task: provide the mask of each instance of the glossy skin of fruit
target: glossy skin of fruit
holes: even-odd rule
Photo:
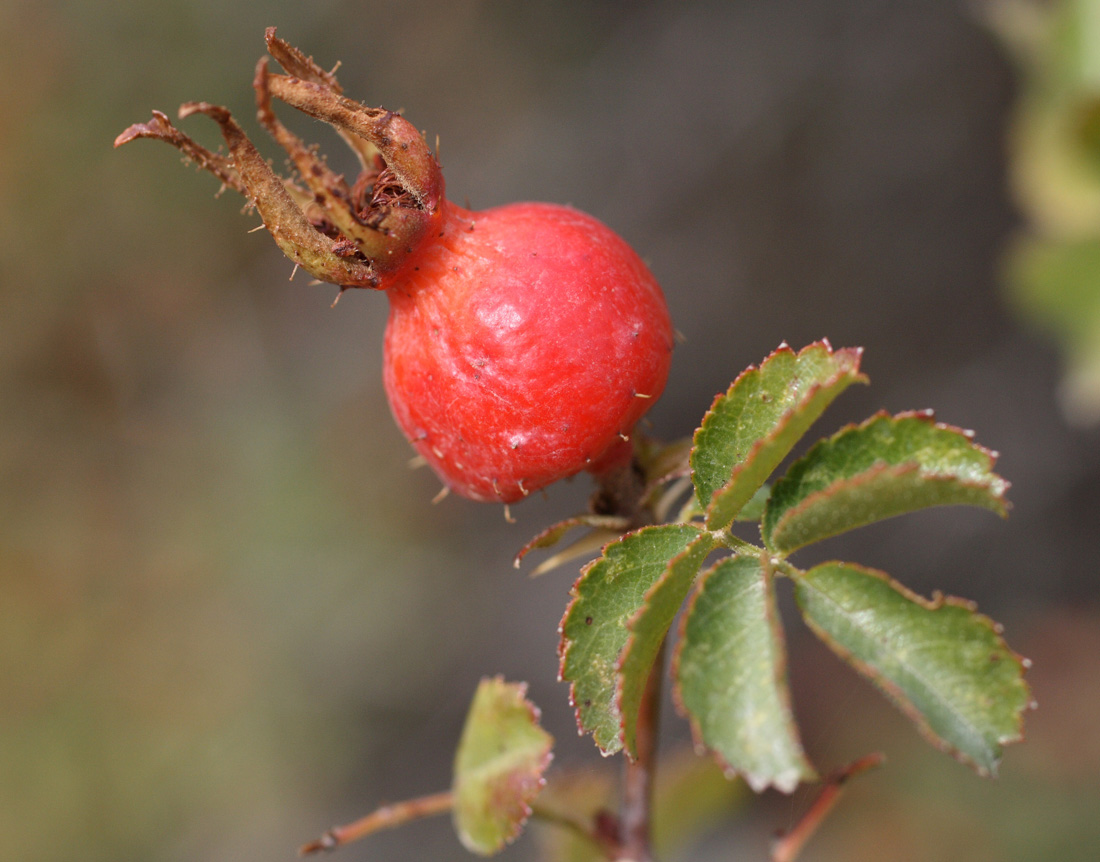
[[[567,207],[526,202],[475,213],[445,203],[441,236],[423,245],[387,291],[391,306],[385,344],[385,385],[396,420],[411,442],[453,491],[471,499],[510,502],[580,470],[608,468],[630,453],[626,441],[638,420],[664,388],[672,351],[672,328],[661,290],[645,265],[623,240],[594,218]]]
[[[288,74],[273,74],[262,58],[253,80],[260,122],[288,153],[298,173],[297,182],[278,178],[225,108],[205,103],[185,103],[180,116],[203,113],[219,124],[230,155],[212,153],[179,131],[158,111],[149,122],[132,125],[115,140],[116,147],[142,136],[166,141],[250,200],[283,253],[317,279],[342,287],[385,290],[391,305],[385,340],[384,383],[394,415],[405,435],[451,490],[473,500],[513,502],[557,480],[585,470],[598,475],[618,470],[631,459],[633,427],[664,389],[674,337],[663,295],[651,272],[622,239],[596,219],[567,207],[526,202],[473,213],[446,201],[441,168],[418,130],[400,115],[346,99],[336,78],[268,30],[267,48]],[[271,104],[276,98],[335,127],[359,158],[363,170],[351,185],[278,121]]]

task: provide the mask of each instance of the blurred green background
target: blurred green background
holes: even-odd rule
[[[1001,284],[1006,250],[1034,219],[1011,195],[1010,133],[1031,69],[1012,58],[973,3],[850,0],[429,2],[100,3],[0,0],[0,857],[15,860],[291,860],[299,843],[384,801],[444,788],[467,700],[483,673],[528,680],[567,767],[604,768],[590,741],[576,739],[564,687],[556,682],[556,628],[572,577],[566,570],[532,582],[509,565],[514,551],[548,522],[584,506],[583,478],[516,507],[513,525],[497,509],[451,498],[433,507],[434,477],[405,467],[410,451],[391,421],[379,378],[384,297],[310,288],[229,196],[156,142],[110,148],[122,128],[193,98],[227,104],[254,133],[251,74],[269,24],[327,67],[338,61],[349,96],[404,111],[440,145],[451,198],[481,208],[522,198],[569,202],[605,220],[641,250],[662,283],[682,335],[667,393],[651,414],[655,435],[688,435],[717,391],[782,341],[864,345],[872,386],[847,395],[822,423],[821,434],[875,411],[931,408],[999,451],[1015,507],[1007,525],[983,512],[929,512],[828,542],[821,553],[884,568],[916,591],[964,594],[1005,624],[1010,644],[1036,661],[1030,677],[1041,706],[995,782],[982,781],[925,745],[902,719],[794,626],[790,636],[793,696],[811,754],[825,770],[875,748],[887,752],[887,767],[860,779],[805,860],[1100,859],[1100,554],[1100,431],[1063,419],[1057,346],[1014,317]],[[800,795],[748,804],[690,858],[763,858],[770,830],[791,826],[807,801]],[[445,821],[418,826],[342,852],[345,859],[463,859]],[[344,168],[334,134],[314,123],[294,123]],[[183,128],[215,147],[214,127],[197,116]],[[538,843],[523,839],[502,858],[534,859]],[[685,723],[668,715],[669,747],[686,741]]]

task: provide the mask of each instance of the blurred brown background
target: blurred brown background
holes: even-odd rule
[[[452,499],[432,507],[437,481],[405,466],[410,451],[389,418],[379,373],[385,298],[356,292],[330,310],[333,289],[308,286],[229,196],[159,143],[110,148],[123,127],[194,98],[227,104],[254,133],[251,77],[266,25],[340,73],[349,96],[399,109],[440,141],[450,197],[480,208],[523,198],[572,203],[606,221],[638,247],[662,282],[683,340],[651,430],[664,438],[689,434],[717,391],[782,341],[863,345],[872,385],[847,394],[821,423],[820,434],[875,411],[931,408],[999,452],[1015,508],[1007,524],[982,511],[931,511],[828,542],[818,554],[879,566],[925,595],[936,589],[970,597],[1005,624],[1009,643],[1035,660],[1029,743],[1009,749],[998,782],[982,781],[924,744],[905,721],[791,625],[793,696],[811,753],[824,769],[876,748],[888,753],[887,768],[861,778],[805,860],[1082,860],[1100,858],[1100,590],[1097,586],[1100,431],[1067,427],[1055,402],[1060,363],[1052,346],[1010,314],[998,283],[1003,249],[1020,222],[1008,190],[1004,137],[1018,82],[1003,51],[966,2],[819,0],[568,2],[68,2],[0,0],[0,857],[15,860],[291,860],[299,843],[382,802],[445,787],[465,705],[482,673],[527,680],[560,747],[557,764],[605,768],[589,740],[578,740],[556,669],[556,628],[573,575],[564,570],[533,582],[510,567],[513,551],[551,520],[584,506],[584,479],[516,507],[513,526],[495,508]],[[790,826],[806,802],[770,796],[737,812],[691,859],[763,859],[769,830]],[[346,860],[465,858],[443,821],[342,851]],[[336,137],[317,124],[296,123],[340,162]],[[199,116],[183,127],[214,147],[216,130]],[[524,838],[501,858],[535,859],[536,843]],[[669,746],[686,739],[686,725],[669,713]]]

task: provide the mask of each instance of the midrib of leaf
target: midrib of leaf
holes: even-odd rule
[[[892,416],[882,411],[858,426],[851,425],[814,445],[775,485],[761,523],[766,546],[787,554],[815,541],[888,518],[934,506],[949,505],[970,505],[988,509],[1002,516],[1006,514],[1005,492],[1009,484],[993,471],[996,454],[974,443],[971,433],[936,422],[930,410]]]
[[[813,779],[814,773],[801,746],[789,698],[786,675],[786,655],[770,582],[769,564],[756,555],[722,559],[703,575],[681,621],[680,639],[673,659],[674,697],[679,709],[689,718],[696,743],[712,750],[729,773],[739,772],[758,793],[769,785],[790,793],[800,780]],[[763,614],[757,617],[756,601],[763,601]]]
[[[466,767],[462,770],[464,780],[480,779],[487,777],[495,777],[511,771],[514,766],[526,766],[526,762],[532,758],[532,752],[538,752],[538,746],[525,742],[522,748],[511,747],[508,751],[495,755],[474,768]]]

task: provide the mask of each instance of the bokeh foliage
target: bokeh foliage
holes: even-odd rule
[[[1100,3],[1095,0],[1060,0],[1047,4],[1017,1],[993,4],[990,18],[1015,56],[1022,84],[1010,137],[1014,188],[1029,226],[1013,244],[1007,259],[1007,281],[1013,301],[1021,313],[1056,337],[1067,367],[1060,391],[1063,410],[1071,421],[1092,426],[1100,422]]]

